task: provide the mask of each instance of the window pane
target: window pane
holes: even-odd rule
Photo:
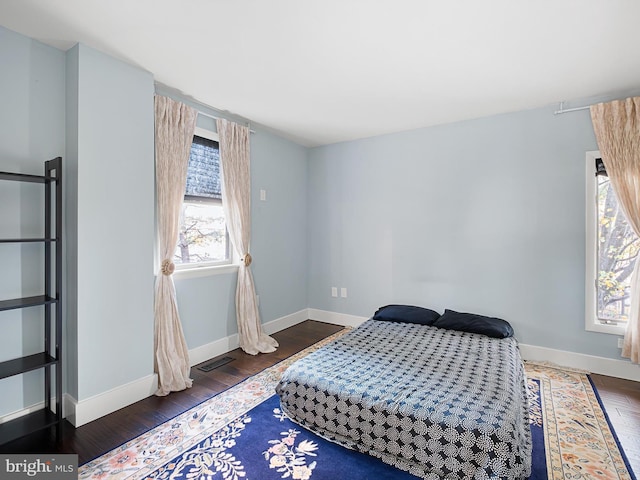
[[[603,323],[612,322],[626,322],[630,303],[629,295],[631,275],[640,246],[640,242],[630,226],[620,208],[616,197],[608,177],[598,175],[598,265],[597,288],[597,316]]]
[[[220,170],[219,147],[218,142],[198,136],[194,136],[190,152],[187,175],[186,190],[185,194],[191,196],[197,196],[217,199],[221,199]]]
[[[183,204],[179,237],[174,259],[174,264],[182,264],[224,261],[228,259],[228,242],[225,219],[221,204],[216,204],[185,201]]]

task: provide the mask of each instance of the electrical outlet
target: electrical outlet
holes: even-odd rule
[[[341,297],[343,298],[347,298],[347,288],[343,287],[341,289]]]
[[[622,349],[623,348],[624,340],[623,338],[618,338],[617,344],[618,348]]]
[[[338,297],[338,292],[337,287],[331,287],[331,296],[334,297]]]
[[[260,192],[260,200],[262,201],[266,201],[266,195],[267,193],[265,189],[261,189]]]

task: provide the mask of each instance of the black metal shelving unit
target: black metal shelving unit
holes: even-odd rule
[[[6,172],[0,172],[0,181],[11,181],[43,184],[45,191],[44,214],[44,238],[18,238],[0,239],[0,243],[42,243],[44,250],[44,291],[42,295],[3,300],[0,301],[0,311],[44,306],[44,327],[43,350],[35,354],[0,362],[0,379],[9,377],[44,368],[44,408],[32,412],[4,423],[0,424],[0,445],[30,433],[56,425],[58,435],[62,418],[62,306],[61,298],[62,270],[62,159],[59,157],[45,162],[45,174],[41,176]]]

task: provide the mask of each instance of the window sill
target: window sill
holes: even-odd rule
[[[219,265],[211,266],[176,269],[173,274],[174,280],[179,280],[193,278],[214,276],[216,275],[236,273],[240,265],[233,263],[231,264]]]
[[[607,325],[597,324],[592,323],[585,326],[587,331],[603,333],[621,336],[625,335],[626,326],[611,325]]]

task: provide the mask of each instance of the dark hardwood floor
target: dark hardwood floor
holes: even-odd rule
[[[64,424],[60,441],[56,441],[55,429],[44,430],[0,446],[0,453],[78,453],[79,465],[89,461],[185,411],[220,392],[273,365],[342,329],[342,327],[312,320],[308,320],[272,335],[281,344],[276,352],[251,356],[238,349],[221,356],[233,357],[233,361],[208,372],[199,371],[198,365],[191,368],[191,377],[194,381],[192,388],[179,392],[174,392],[165,397],[152,396],[80,427],[76,429],[68,421]]]
[[[592,374],[591,378],[600,396],[612,425],[636,476],[640,478],[640,382],[636,382],[602,375]]]
[[[166,421],[220,392],[267,368],[342,329],[342,327],[312,320],[308,320],[273,335],[281,345],[275,353],[250,356],[238,349],[221,356],[233,357],[233,361],[206,373],[193,366],[191,373],[194,383],[193,388],[180,392],[174,392],[165,397],[150,397],[76,429],[68,422],[63,426],[61,440],[56,442],[54,430],[40,432],[0,446],[0,453],[78,453],[80,465],[98,456]],[[612,424],[636,475],[640,474],[640,383],[594,374],[592,378],[606,409]]]

